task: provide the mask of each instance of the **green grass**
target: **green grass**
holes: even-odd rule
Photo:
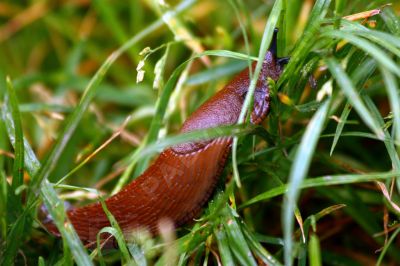
[[[400,265],[399,219],[400,191],[400,108],[399,104],[400,50],[400,4],[388,1],[345,1],[341,0],[285,1],[206,1],[184,0],[165,7],[157,1],[75,1],[60,3],[33,1],[24,4],[8,0],[0,3],[0,198],[0,264],[5,265],[15,264],[42,265],[100,265],[120,263],[127,265],[203,265],[220,263],[224,265],[371,265]],[[145,170],[157,154],[165,148],[182,142],[228,135],[234,137],[233,151],[214,195],[199,218],[176,231],[175,241],[166,236],[137,235],[124,240],[116,220],[106,209],[112,226],[102,230],[116,237],[120,248],[112,250],[85,249],[71,224],[65,220],[64,199],[75,205],[93,201],[93,195],[107,196],[118,191]],[[249,93],[238,124],[177,135],[182,122],[203,102],[224,86],[234,74],[258,60],[258,66],[252,74],[251,92],[255,86],[261,61],[268,47],[275,26],[280,28],[278,39],[279,56],[291,55],[291,59],[278,82],[271,85],[271,112],[262,126],[253,126],[246,122],[246,110],[252,106]],[[63,238],[55,238],[42,228],[37,210],[43,205],[47,206]],[[341,17],[382,7],[380,13],[368,19],[349,21]],[[138,65],[143,63],[144,80],[136,84]],[[311,73],[317,78],[317,89],[311,88],[308,83]],[[95,151],[111,137],[112,142]]]

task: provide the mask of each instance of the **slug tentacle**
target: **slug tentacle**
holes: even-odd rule
[[[283,68],[285,65],[289,63],[290,57],[281,57],[283,58],[278,58],[277,61],[279,65]]]
[[[170,219],[177,226],[181,225],[195,217],[212,194],[219,176],[223,169],[230,150],[232,140],[229,136],[216,139],[179,144],[163,151],[154,162],[144,173],[129,184],[118,193],[105,200],[106,206],[116,219],[124,234],[128,234],[133,231],[141,228],[146,229],[156,235],[160,219]],[[248,69],[245,69],[220,91],[197,109],[184,123],[180,132],[186,132],[225,125],[231,125],[237,122],[250,82]],[[277,80],[281,74],[283,64],[287,63],[287,58],[277,58],[276,49],[277,31],[275,31],[272,44],[265,57],[254,95],[254,109],[251,115],[251,122],[255,124],[261,123],[268,113],[270,99],[267,78]],[[86,243],[92,243],[96,241],[96,237],[100,229],[110,224],[99,202],[82,207],[74,208],[66,212],[69,218],[82,241]],[[50,221],[43,221],[48,230],[55,234],[59,234],[56,228]],[[254,71],[255,64],[252,65]]]

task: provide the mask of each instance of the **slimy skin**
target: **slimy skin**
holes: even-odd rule
[[[209,199],[216,185],[218,178],[222,172],[229,154],[232,141],[232,137],[223,137],[212,140],[180,144],[164,150],[142,175],[135,179],[118,193],[105,200],[108,209],[114,216],[123,232],[127,234],[136,229],[144,228],[156,235],[159,222],[163,219],[169,219],[177,227],[193,219]],[[221,90],[199,107],[184,123],[180,131],[181,133],[224,125],[231,125],[237,123],[246,94],[250,84],[249,71],[247,68],[237,75]],[[276,81],[280,76],[282,69],[282,59],[278,59],[276,55],[276,39],[277,31],[275,31],[271,47],[267,52],[258,81],[254,95],[254,107],[251,117],[251,123],[256,124],[261,123],[267,115],[270,105],[269,90],[267,82],[268,77]],[[102,208],[101,204],[97,202],[83,207],[73,208],[67,212],[68,217],[82,241],[86,244],[95,243],[97,234],[103,227],[110,226],[109,221]],[[46,228],[55,235],[60,235],[57,229],[51,221],[43,221]],[[255,62],[251,67],[255,68]]]

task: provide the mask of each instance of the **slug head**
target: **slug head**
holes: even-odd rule
[[[196,110],[184,123],[180,131],[182,133],[197,130],[225,125],[231,125],[237,123],[250,83],[249,69],[247,68],[232,79],[225,87]],[[277,45],[277,29],[275,29],[271,45],[266,54],[258,80],[254,94],[254,107],[250,119],[253,124],[257,124],[261,123],[268,113],[270,105],[270,96],[268,82],[268,78],[277,81],[283,69],[283,65],[287,62],[287,58],[281,59],[277,57],[276,49]],[[201,150],[212,141],[210,140],[191,142],[174,145],[171,149],[178,154],[187,154]],[[252,64],[253,73],[256,66],[256,62]]]
[[[254,106],[253,110],[251,114],[251,122],[254,124],[258,124],[262,122],[268,113],[270,105],[270,95],[269,91],[268,78],[277,81],[282,73],[284,65],[288,62],[288,58],[277,58],[277,35],[279,29],[275,28],[271,44],[266,54],[259,77],[256,88],[254,94]],[[247,88],[246,91],[247,94]]]

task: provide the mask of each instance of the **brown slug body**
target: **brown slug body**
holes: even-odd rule
[[[159,221],[164,218],[173,221],[175,226],[179,226],[195,217],[209,198],[215,187],[217,180],[223,169],[230,150],[232,138],[228,137],[224,137],[211,140],[188,143],[177,145],[163,151],[150,167],[140,176],[134,180],[122,190],[105,201],[108,209],[114,216],[125,234],[139,228],[145,228],[156,234]],[[245,69],[220,91],[194,112],[184,123],[180,131],[185,132],[225,125],[235,124],[238,119],[250,82],[248,69]],[[275,31],[272,44],[266,55],[255,91],[254,98],[254,109],[251,115],[251,123],[260,124],[267,114],[269,109],[269,91],[267,83],[267,76],[276,81],[281,74],[282,64],[286,63],[288,59],[277,59],[276,54],[276,37],[277,31]],[[86,244],[95,242],[99,229],[111,225],[99,202],[90,205],[69,210],[67,214],[81,240]],[[43,223],[53,234],[58,234],[58,230],[51,221]]]

